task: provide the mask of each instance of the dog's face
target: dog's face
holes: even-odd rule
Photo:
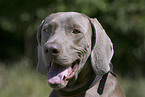
[[[48,82],[52,88],[56,88],[57,89],[66,87],[68,84],[69,83],[74,83],[77,78],[78,74],[81,70],[86,62],[91,52],[91,36],[92,38],[91,26],[88,19],[84,15],[71,12],[73,13],[60,13],[52,14],[46,18],[43,22],[38,40],[39,41],[41,50],[38,51],[41,52],[42,56],[42,60],[43,60],[45,65],[44,68],[47,68],[47,72]]]
[[[102,75],[106,73],[110,70],[109,64],[112,58],[113,54],[113,47],[112,43],[110,39],[105,32],[105,31],[97,20],[98,19],[93,19],[86,16],[82,14],[74,12],[61,12],[63,13],[58,13],[52,14],[45,19],[40,26],[37,33],[38,47],[38,61],[37,70],[43,74],[47,74],[48,80],[48,82],[52,88],[59,89],[72,85],[76,80],[77,78],[79,81],[80,75],[78,78],[78,75],[87,61],[89,56],[89,59],[90,57],[89,63],[92,67],[93,71],[98,75]]]

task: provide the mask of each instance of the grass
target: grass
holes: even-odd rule
[[[126,94],[126,97],[145,97],[145,92],[144,94],[145,90],[145,78],[141,78],[141,77],[137,79],[133,79],[127,78],[121,79],[119,80],[121,85],[122,85],[123,88]]]
[[[3,97],[48,97],[49,93],[50,95],[51,88],[48,86],[47,81],[47,77],[40,74],[35,70],[30,67],[31,62],[27,58],[23,58],[18,62],[13,64],[9,64],[9,65],[10,66],[6,67],[7,64],[0,63],[0,96]],[[123,78],[119,79],[120,83],[124,89],[127,97],[145,97],[145,92],[144,94],[145,88],[145,78],[141,78],[132,80],[133,79],[127,78]]]
[[[49,96],[51,90],[48,85],[47,82],[47,77],[44,76],[38,73],[37,71],[30,68],[30,64],[31,64],[29,60],[24,58],[19,62],[14,64],[10,64],[13,66],[11,67],[10,65],[7,69],[4,65],[0,64],[0,93],[1,97],[48,97],[48,94]]]

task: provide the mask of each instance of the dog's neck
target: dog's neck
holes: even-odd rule
[[[67,93],[78,90],[81,88],[85,87],[88,83],[94,79],[95,75],[95,74],[92,69],[91,67],[91,63],[90,60],[91,59],[87,60],[86,64],[84,66],[78,76],[79,77],[76,76],[75,75],[74,79],[71,79],[74,80],[75,78],[76,77],[78,78],[77,79],[73,85],[71,82],[71,80],[70,81],[67,87],[63,89],[57,91],[60,93],[67,92],[69,92]]]

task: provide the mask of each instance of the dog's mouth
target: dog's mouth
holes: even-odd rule
[[[48,80],[48,82],[52,88],[55,88],[57,85],[57,88],[61,88],[65,87],[68,83],[68,81],[72,78],[73,78],[79,67],[80,61],[80,59],[75,60],[72,64],[68,65],[70,66],[66,65],[68,66],[63,66],[59,64],[51,62],[48,68],[47,76]]]

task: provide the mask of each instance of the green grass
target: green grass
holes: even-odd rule
[[[9,66],[7,67],[2,63],[0,63],[0,97],[48,97],[49,93],[50,95],[51,90],[47,83],[47,77],[40,74],[35,70],[30,67],[31,63],[28,58],[23,58],[18,62],[13,64],[9,64]],[[145,88],[145,78],[133,79],[135,80],[128,78],[119,78],[120,83],[124,89],[127,96],[128,97],[145,97],[145,92],[144,94]]]
[[[37,71],[30,68],[30,64],[29,60],[24,58],[20,62],[13,64],[8,64],[13,66],[11,67],[10,65],[9,68],[7,68],[3,65],[0,64],[0,95],[1,95],[0,97],[48,97],[48,94],[49,96],[51,90],[48,85],[47,82],[47,77],[40,74]]]
[[[126,97],[145,97],[145,92],[144,94],[145,90],[145,78],[141,78],[141,77],[137,79],[123,78],[119,80],[121,85],[122,85],[123,88],[126,94]]]

